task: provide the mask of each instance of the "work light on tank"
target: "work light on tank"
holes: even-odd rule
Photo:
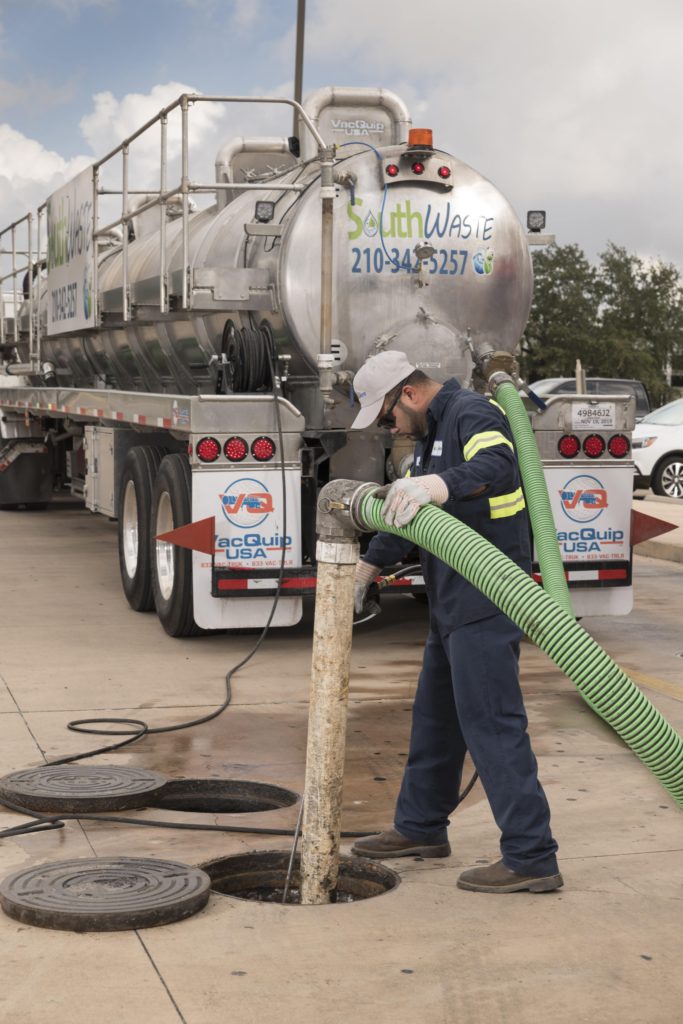
[[[265,201],[257,201],[255,205],[255,221],[262,223],[268,223],[273,219],[275,211],[275,203],[271,201]]]
[[[527,212],[527,229],[531,232],[540,232],[545,228],[546,222],[546,212],[541,210],[533,210]]]

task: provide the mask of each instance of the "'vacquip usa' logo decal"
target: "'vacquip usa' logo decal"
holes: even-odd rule
[[[580,475],[572,478],[564,485],[560,492],[562,507],[568,518],[575,522],[582,523],[591,522],[598,518],[608,506],[607,493],[601,482],[597,478],[586,475]]]
[[[220,496],[222,510],[225,517],[233,526],[254,528],[262,524],[270,513],[274,511],[273,498],[267,487],[260,481],[253,478],[241,478],[232,482]]]

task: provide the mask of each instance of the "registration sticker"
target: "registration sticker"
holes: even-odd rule
[[[572,411],[572,429],[576,430],[601,428],[606,429],[614,429],[616,424],[616,404],[612,402],[573,402],[571,407]]]

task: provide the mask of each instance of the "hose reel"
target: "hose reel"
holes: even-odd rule
[[[244,327],[240,328],[229,318],[224,326],[221,344],[221,355],[216,387],[216,394],[226,394],[253,393],[272,390],[273,383],[271,367],[275,365],[275,346],[272,331],[266,320],[258,328]]]

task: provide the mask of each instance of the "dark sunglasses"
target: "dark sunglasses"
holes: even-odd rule
[[[394,417],[393,410],[402,396],[403,386],[401,384],[399,391],[386,412],[379,416],[377,422],[377,426],[384,429],[390,429],[396,426],[395,415]]]

